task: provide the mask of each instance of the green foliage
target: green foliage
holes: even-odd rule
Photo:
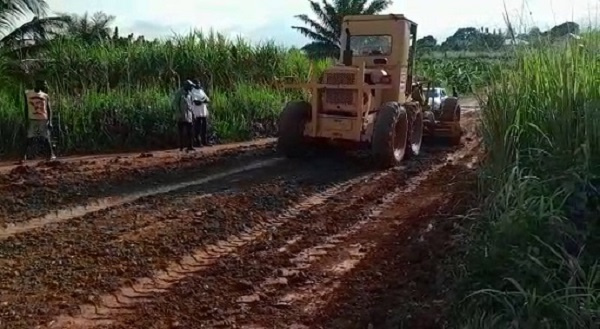
[[[70,15],[71,18],[69,23],[66,28],[66,33],[62,36],[70,38],[74,38],[85,43],[91,44],[97,41],[105,40],[111,38],[112,29],[111,26],[116,17],[102,12],[96,12],[90,16],[87,12],[80,16],[74,14]]]
[[[446,41],[443,42],[441,46],[442,50],[465,51],[477,51],[488,50],[495,51],[500,50],[504,45],[505,37],[501,34],[496,34],[487,32],[483,29],[479,30],[473,27],[468,27],[466,28],[459,28],[452,36],[448,37]]]
[[[142,42],[124,43],[107,40],[85,45],[75,40],[66,39],[57,41],[43,53],[43,60],[37,62],[29,68],[36,78],[42,77],[48,79],[54,109],[60,116],[59,150],[63,152],[100,151],[128,149],[173,147],[177,143],[170,103],[171,94],[183,79],[197,77],[208,87],[211,98],[211,125],[217,138],[223,141],[233,141],[274,134],[276,115],[288,98],[301,96],[297,93],[285,93],[274,86],[275,79],[285,76],[296,76],[306,80],[312,65],[316,74],[321,73],[327,62],[312,62],[299,50],[290,50],[268,43],[253,46],[242,39],[230,40],[216,33],[195,33],[165,42]],[[17,153],[24,132],[22,95],[25,86],[15,82],[31,76],[14,75],[18,68],[12,62],[0,61],[0,70],[4,69],[7,75],[0,74],[0,79],[7,79],[13,83],[0,85],[0,153]]]
[[[304,63],[298,63],[298,54],[270,43],[265,43],[253,46],[243,39],[232,41],[220,34],[212,32],[208,34],[195,33],[164,42],[118,44],[110,41],[97,42],[92,45],[84,45],[75,40],[63,40],[54,44],[45,55],[46,63],[41,73],[47,77],[56,87],[62,90],[94,89],[107,90],[132,86],[152,86],[157,85],[166,90],[174,89],[184,79],[197,76],[204,80],[205,84],[212,84],[229,90],[238,82],[255,82],[259,84],[269,84],[277,77],[288,74],[298,75],[298,69],[307,70],[310,64],[304,58]]]
[[[573,22],[566,22],[561,24],[557,25],[550,29],[547,33],[550,38],[558,38],[563,37],[569,34],[570,33],[575,34],[579,34],[580,32],[580,28],[578,24]]]
[[[430,52],[435,50],[437,46],[437,41],[433,36],[429,35],[417,40],[416,44],[417,50],[418,53],[426,52],[424,53]]]
[[[423,76],[447,87],[456,87],[457,91],[462,94],[470,94],[487,85],[491,80],[495,72],[503,65],[509,65],[507,61],[494,58],[489,59],[481,58],[448,58],[450,59],[426,57],[417,60],[417,75]]]
[[[597,328],[600,312],[600,278],[597,257],[600,246],[598,234],[600,155],[600,91],[596,82],[600,75],[599,34],[588,34],[583,37],[583,48],[573,42],[558,50],[554,44],[542,48],[521,50],[516,55],[516,67],[496,72],[483,109],[483,136],[488,155],[482,171],[481,186],[485,194],[482,219],[473,235],[475,241],[469,257],[467,277],[464,288],[474,292],[460,305],[462,317],[460,328]]]
[[[295,76],[307,81],[311,65],[317,75],[328,65],[328,61],[311,62],[301,50],[281,48],[269,42],[252,46],[243,39],[231,40],[212,32],[207,34],[197,33],[178,37],[166,42],[124,42],[119,38],[101,39],[90,44],[84,44],[75,39],[58,39],[40,55],[42,59],[28,64],[29,74],[24,75],[13,62],[0,63],[0,69],[4,67],[6,74],[0,75],[6,82],[0,90],[1,113],[0,128],[0,153],[13,153],[17,151],[24,133],[21,95],[25,87],[17,81],[31,82],[33,76],[49,80],[55,111],[60,114],[61,122],[56,125],[60,129],[59,148],[61,152],[104,151],[116,149],[129,149],[171,147],[175,144],[176,136],[169,106],[169,97],[183,79],[197,76],[207,88],[212,97],[212,126],[217,137],[224,141],[240,140],[273,133],[277,112],[288,98],[301,95],[285,93],[272,86],[275,79],[285,76]],[[456,86],[460,93],[467,93],[487,82],[486,62],[472,59],[418,59],[418,74],[434,77],[445,86]]]
[[[344,0],[335,1],[331,2],[324,0],[320,3],[316,1],[309,0],[313,12],[316,16],[317,20],[310,18],[307,14],[296,15],[296,18],[300,20],[305,26],[291,26],[296,30],[313,41],[302,48],[312,58],[335,58],[339,57],[340,51],[340,39],[342,31],[342,25],[344,16],[353,15],[359,15],[363,14],[368,15],[378,14],[386,9],[392,4],[392,0],[366,0],[362,1]]]
[[[30,49],[41,45],[56,36],[56,32],[62,28],[70,19],[65,16],[46,17],[48,6],[45,0],[11,0],[0,2],[0,54],[13,53],[23,53]],[[19,26],[15,25],[18,21],[28,16],[29,14],[34,16],[31,20]]]

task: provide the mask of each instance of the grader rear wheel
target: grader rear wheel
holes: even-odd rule
[[[308,122],[311,110],[311,106],[308,102],[302,101],[294,101],[287,103],[280,116],[278,127],[278,134],[277,151],[285,156],[289,158],[298,158],[306,155],[307,149],[306,141],[304,135],[305,124]]]
[[[396,166],[403,160],[406,154],[408,139],[408,119],[406,110],[397,103],[391,102],[381,106],[378,112],[373,129],[372,144],[372,151],[373,157],[377,166],[385,168]]]
[[[409,138],[406,149],[407,157],[411,157],[419,155],[422,143],[424,125],[423,114],[424,113],[420,112],[415,115],[414,121],[410,125],[410,133]]]
[[[454,126],[452,130],[452,135],[448,139],[448,143],[452,146],[456,146],[461,143],[462,131],[460,124],[461,114],[461,107],[459,103],[457,98],[453,97],[448,97],[441,105],[442,111],[440,121],[451,124]]]

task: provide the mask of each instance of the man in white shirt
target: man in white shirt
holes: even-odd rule
[[[210,101],[209,97],[206,94],[202,88],[198,80],[194,79],[194,85],[189,95],[190,103],[192,110],[194,118],[194,134],[196,142],[199,146],[208,146],[207,133],[207,124],[208,110],[207,105]]]
[[[172,100],[172,107],[175,120],[176,118],[178,130],[180,151],[183,151],[185,146],[187,145],[186,151],[189,152],[194,151],[193,146],[193,117],[190,100],[190,93],[193,87],[192,81],[186,80],[181,87],[175,93]]]

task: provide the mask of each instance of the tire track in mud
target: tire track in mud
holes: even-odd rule
[[[201,193],[210,192],[213,196],[193,195],[199,189],[195,188],[162,197],[149,197],[123,207],[102,211],[14,236],[0,242],[0,306],[0,318],[9,323],[11,328],[30,328],[35,324],[47,323],[51,316],[64,312],[77,312],[77,305],[105,292],[113,290],[135,278],[151,275],[152,269],[167,269],[169,259],[180,257],[205,244],[213,243],[220,238],[241,232],[275,215],[282,207],[291,206],[301,198],[361,173],[365,169],[324,161],[311,164],[287,162],[268,171],[262,170],[242,174],[227,181],[214,182],[214,187],[221,187],[220,191],[211,191],[204,187],[200,189]],[[238,192],[229,188],[234,182],[239,186]],[[166,225],[151,226],[164,221]],[[181,200],[176,197],[183,193]]]
[[[379,329],[389,316],[389,309],[371,311],[377,296],[383,295],[392,300],[397,292],[387,292],[389,285],[378,282],[395,282],[394,276],[401,273],[413,280],[423,277],[423,272],[410,268],[410,262],[420,263],[405,253],[397,252],[409,260],[406,268],[390,272],[385,264],[396,259],[386,248],[388,243],[403,244],[403,240],[390,242],[390,237],[410,238],[420,242],[433,228],[430,217],[438,217],[442,208],[452,213],[458,196],[454,192],[461,192],[465,185],[453,186],[474,170],[479,158],[480,142],[472,129],[475,125],[468,125],[466,144],[459,150],[448,155],[446,163],[434,166],[422,175],[412,178],[414,184],[405,189],[398,188],[387,196],[382,203],[373,206],[369,216],[346,230],[328,238],[322,243],[303,250],[289,259],[290,266],[280,269],[279,273],[299,273],[307,279],[291,283],[277,276],[266,279],[255,291],[263,297],[252,305],[237,324],[242,328],[353,328],[360,329],[374,326]],[[411,322],[408,328],[422,328],[423,319],[427,323],[423,328],[432,328],[435,321],[429,312],[411,309],[421,317]],[[411,302],[399,303],[414,305],[413,301],[423,297],[412,290],[404,295]],[[270,282],[278,283],[277,289],[260,290]],[[406,322],[394,323],[385,328],[407,327]],[[361,296],[363,291],[369,291],[369,300],[364,300]],[[374,286],[388,293],[373,294]],[[466,119],[472,121],[477,114],[469,112]],[[380,312],[370,318],[363,315],[369,312]],[[415,275],[405,275],[414,271]]]
[[[157,182],[176,183],[188,180],[190,175],[206,174],[205,172],[216,174],[221,171],[242,165],[248,161],[255,161],[261,158],[275,157],[274,151],[269,143],[256,145],[221,146],[204,149],[196,154],[154,158],[141,155],[129,158],[109,157],[98,163],[94,160],[88,161],[53,162],[36,166],[18,166],[5,174],[0,174],[0,226],[6,223],[17,222],[47,215],[50,209],[58,207],[66,207],[86,203],[95,198],[139,192],[141,190],[155,187]]]
[[[113,322],[112,317],[126,311],[122,309],[141,303],[150,301],[153,293],[162,293],[184,279],[210,266],[218,263],[220,259],[235,253],[240,249],[281,226],[301,213],[307,211],[324,203],[329,199],[342,192],[356,182],[372,178],[374,174],[368,174],[333,187],[304,199],[292,207],[285,210],[277,217],[268,219],[257,224],[253,227],[208,246],[196,250],[191,254],[185,256],[179,261],[170,265],[166,270],[154,273],[151,277],[138,278],[135,283],[130,286],[122,287],[115,293],[102,296],[99,305],[81,307],[81,314],[77,317],[66,317],[60,318],[48,327],[53,328],[62,328],[66,326],[73,325],[84,327],[92,327]]]
[[[394,176],[388,173],[386,178],[377,183],[357,186],[307,213],[298,215],[295,220],[281,226],[268,237],[242,248],[236,253],[221,259],[215,264],[202,269],[202,275],[189,275],[172,284],[168,290],[145,295],[133,312],[127,307],[127,311],[117,312],[122,320],[112,325],[107,324],[114,318],[108,317],[101,318],[109,328],[131,328],[218,327],[231,328],[246,323],[253,323],[257,320],[253,316],[261,313],[256,311],[254,305],[262,305],[274,300],[272,294],[279,296],[286,286],[302,285],[313,281],[318,282],[319,276],[311,277],[300,271],[288,270],[294,258],[304,250],[309,250],[312,246],[332,242],[331,235],[343,235],[346,230],[351,230],[345,235],[352,236],[362,232],[361,225],[373,226],[358,213],[366,212],[380,224],[388,214],[377,214],[403,195],[401,186],[389,194],[384,191],[394,189],[395,185],[404,183],[406,177],[420,170]],[[457,162],[466,156],[471,160],[466,162],[472,166],[477,157],[470,157],[479,145],[468,137],[470,141],[466,147],[450,154],[446,162]],[[287,306],[279,304],[265,311],[269,316],[264,322],[266,327],[273,327],[280,308]],[[347,272],[346,267],[356,264],[356,259],[333,268],[335,272],[342,274]],[[414,179],[415,183],[425,181],[440,186],[439,181],[421,176]],[[427,204],[434,205],[438,194],[423,197]],[[88,328],[92,322],[83,321],[69,328]],[[445,165],[434,166],[430,173],[435,176]],[[286,280],[263,280],[279,271],[277,278]],[[366,206],[376,202],[385,204],[374,209]],[[382,236],[371,236],[371,241],[376,241]],[[360,249],[354,255],[362,256]],[[272,286],[272,291],[267,290],[265,286]],[[426,166],[432,166],[431,160]],[[381,235],[389,232],[377,232]]]
[[[341,191],[318,207],[292,215],[294,220],[279,224],[278,220],[267,225],[267,234],[261,237],[255,237],[255,242],[243,244],[238,251],[209,262],[212,266],[201,266],[195,271],[202,271],[202,278],[194,274],[194,270],[187,272],[179,268],[180,275],[175,282],[170,281],[168,292],[158,291],[133,298],[129,304],[140,304],[133,307],[134,315],[129,314],[129,305],[125,305],[125,309],[115,310],[117,304],[114,296],[104,296],[113,303],[100,309],[99,313],[106,312],[103,317],[96,314],[97,307],[89,306],[80,317],[62,318],[52,328],[85,328],[107,323],[119,317],[125,317],[124,328],[145,328],[151,325],[155,327],[156,316],[151,316],[154,312],[165,315],[165,319],[171,318],[162,311],[168,310],[177,297],[183,294],[185,299],[192,298],[190,294],[192,290],[208,300],[178,306],[178,308],[192,307],[200,309],[200,313],[213,313],[212,309],[229,310],[235,313],[241,310],[231,308],[232,304],[242,308],[235,300],[239,298],[239,303],[250,300],[255,296],[247,296],[241,287],[248,287],[271,274],[274,269],[282,266],[281,261],[286,262],[285,254],[294,253],[321,241],[331,234],[342,231],[361,219],[366,204],[380,200],[398,185],[406,183],[406,177],[419,173],[422,168],[445,160],[440,156],[446,152],[438,150],[434,154],[411,162],[403,169],[379,173],[379,179],[363,182],[350,181],[346,190]],[[210,315],[200,315],[196,314],[193,321],[198,326],[200,322],[206,324]],[[217,314],[212,325],[219,325],[218,321],[225,321],[222,325],[228,326],[225,316]],[[135,291],[130,285],[121,289],[126,294]],[[280,250],[278,258],[273,260],[271,250]],[[143,290],[143,284],[135,287],[138,292]],[[157,304],[152,301],[163,301],[167,299],[171,301]],[[214,287],[215,280],[224,281]],[[265,232],[265,227],[257,227],[261,232]],[[197,265],[206,264],[194,259]],[[212,285],[218,292],[210,291]],[[203,296],[209,290],[210,296]],[[76,324],[67,325],[70,320]],[[198,312],[190,310],[190,314]],[[190,327],[187,323],[182,327]],[[299,233],[304,235],[299,239]],[[181,265],[173,264],[175,268]],[[144,283],[149,284],[148,278]],[[120,298],[121,302],[127,298]],[[198,252],[207,252],[203,249]],[[230,272],[233,277],[226,274]]]
[[[320,322],[311,321],[337,292],[344,287],[343,278],[348,275],[368,256],[372,256],[374,251],[382,237],[390,234],[418,216],[438,208],[446,206],[450,199],[448,194],[450,190],[442,188],[440,182],[456,172],[455,167],[460,166],[471,168],[476,160],[475,145],[471,144],[466,149],[452,155],[445,164],[436,165],[423,174],[413,178],[406,188],[398,188],[384,197],[382,203],[370,207],[368,216],[343,232],[329,237],[322,243],[303,250],[288,262],[293,266],[282,269],[278,273],[300,273],[310,279],[300,283],[280,285],[276,290],[255,292],[267,297],[255,303],[249,311],[244,323],[250,323],[249,328],[283,327],[310,325],[310,328],[324,328]],[[270,277],[258,286],[263,287],[268,282],[282,282],[281,277]],[[386,262],[386,258],[381,258],[380,262]],[[365,328],[365,324],[356,328]]]
[[[102,308],[98,297],[112,298],[102,294],[123,288],[126,296],[135,283],[135,278],[152,277],[155,270],[177,269],[180,276],[166,288],[140,296],[122,312],[107,308],[112,319],[122,320],[123,328],[169,327],[173,324],[202,323],[203,319],[215,325],[228,325],[228,318],[233,317],[234,322],[242,322],[253,302],[254,294],[249,294],[255,285],[281,267],[288,266],[291,256],[351,227],[364,217],[357,213],[363,212],[366,204],[380,200],[398,184],[402,184],[407,176],[418,174],[421,169],[443,160],[444,150],[437,150],[431,155],[408,162],[405,168],[379,174],[365,174],[371,178],[381,175],[386,178],[378,182],[357,183],[320,205],[292,215],[287,221],[274,228],[270,221],[278,216],[281,210],[336,183],[352,179],[360,170],[350,173],[342,167],[304,168],[305,172],[315,170],[313,178],[286,178],[296,181],[291,183],[276,179],[246,192],[231,190],[201,188],[202,192],[214,195],[187,196],[186,201],[177,203],[167,197],[147,198],[125,207],[133,218],[120,218],[124,212],[120,208],[98,213],[83,221],[69,221],[41,228],[0,242],[0,262],[5,261],[2,267],[12,281],[0,283],[0,317],[13,328],[31,328],[38,324],[47,324],[52,317],[63,314],[59,319],[80,319],[84,326],[98,324],[81,316],[76,306],[92,301]],[[237,250],[219,257],[207,266],[190,267],[192,255],[203,250],[212,255],[232,246]],[[257,230],[264,233],[238,247],[216,242],[243,233],[249,234]],[[11,295],[22,296],[8,301],[8,305],[1,299]],[[185,270],[172,259],[183,259]],[[11,267],[24,269],[18,273],[9,273]],[[151,215],[155,208],[164,208],[159,214]],[[16,241],[7,251],[2,245]],[[86,247],[84,242],[103,241]],[[196,314],[196,309],[200,309],[199,319],[190,317]],[[292,275],[289,281],[304,280]],[[208,277],[196,277],[197,270]],[[168,224],[152,226],[160,221]],[[28,241],[15,238],[27,236]],[[158,320],[154,313],[165,317]],[[110,223],[118,225],[110,230]],[[186,202],[197,203],[186,207]]]
[[[423,200],[418,208],[402,214],[393,208],[386,214],[388,221],[376,229],[365,232],[351,241],[378,242],[363,250],[362,260],[345,276],[331,275],[329,288],[331,293],[314,304],[306,303],[298,305],[299,313],[297,319],[309,328],[337,328],[360,329],[369,327],[386,329],[397,328],[429,329],[448,327],[443,316],[448,316],[447,299],[448,288],[455,284],[445,265],[448,255],[452,254],[457,237],[457,222],[474,205],[476,184],[476,165],[478,161],[476,155],[470,161],[448,166],[447,172],[440,171],[434,178],[450,183],[445,185],[435,184],[426,187],[433,193],[438,193],[440,201]],[[326,266],[340,262],[339,253],[330,257],[328,262],[323,262],[319,267],[324,274],[332,268]]]
[[[237,143],[225,144],[219,144],[207,147],[197,148],[194,153],[184,153],[175,149],[144,151],[121,153],[116,153],[89,155],[79,155],[60,157],[58,160],[50,162],[43,160],[38,160],[28,161],[24,164],[15,164],[15,162],[5,161],[0,161],[0,175],[11,171],[16,168],[23,166],[36,167],[42,167],[50,165],[54,162],[69,164],[73,163],[88,169],[91,169],[100,164],[113,163],[122,160],[135,160],[140,158],[167,159],[191,157],[198,155],[211,156],[219,152],[234,150],[246,150],[254,148],[268,147],[276,142],[276,138],[266,138]],[[152,161],[143,161],[147,163],[152,163]]]
[[[161,194],[165,194],[193,186],[201,185],[236,174],[257,169],[264,168],[275,165],[283,161],[281,158],[276,158],[257,162],[230,170],[200,178],[179,183],[165,185],[125,195],[109,197],[95,200],[94,202],[81,206],[57,210],[46,216],[32,219],[22,222],[8,224],[6,228],[0,229],[0,241],[15,235],[24,233],[44,226],[82,217],[92,212],[96,212],[134,202],[140,199]]]

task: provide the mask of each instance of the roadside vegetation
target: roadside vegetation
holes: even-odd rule
[[[461,288],[464,299],[456,301],[461,315],[455,327],[464,328],[595,328],[600,324],[600,275],[597,256],[600,246],[598,225],[600,136],[597,125],[600,120],[600,91],[597,86],[600,73],[600,34],[587,33],[579,40],[558,46],[548,44],[515,52],[515,69],[501,71],[494,77],[482,110],[482,132],[487,154],[481,169],[482,207],[474,229],[468,234],[473,240],[468,243],[467,270]]]
[[[49,81],[55,109],[61,120],[55,124],[59,129],[59,149],[63,152],[80,152],[105,151],[141,148],[168,148],[176,145],[176,132],[170,105],[171,94],[184,78],[199,77],[210,90],[213,101],[211,106],[213,135],[221,140],[236,141],[273,134],[277,114],[285,100],[285,94],[273,85],[275,78],[287,75],[304,76],[308,74],[311,64],[300,51],[285,49],[270,43],[250,45],[243,40],[229,40],[216,33],[206,35],[198,33],[164,42],[134,42],[121,44],[108,40],[82,46],[77,40],[63,40],[54,42],[43,54],[43,61],[32,61],[27,63],[29,69]],[[20,97],[25,86],[22,82],[32,83],[25,75],[0,88],[0,108],[2,112],[0,124],[1,149],[13,153],[23,133],[19,128],[23,126],[23,101]],[[13,78],[19,74],[20,68],[13,66]],[[314,63],[316,71],[322,64]]]

